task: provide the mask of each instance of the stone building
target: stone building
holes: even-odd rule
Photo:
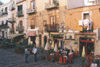
[[[59,32],[57,26],[61,24],[62,21],[66,22],[65,21],[65,15],[67,3],[67,0],[31,0],[33,1],[29,0],[27,1],[29,5],[28,6],[27,12],[28,16],[28,32],[27,32],[29,39],[29,43],[31,39],[35,44],[35,41],[38,41],[36,42],[37,46],[40,46],[45,47],[46,44],[48,40],[51,36],[50,37],[51,33],[54,34],[59,34]],[[30,34],[33,32],[35,34]]]

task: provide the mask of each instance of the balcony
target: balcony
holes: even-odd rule
[[[31,15],[36,13],[36,8],[32,8],[34,9],[31,8],[29,9],[27,9],[27,14]]]
[[[5,25],[3,22],[0,26],[0,29],[4,29],[9,28],[7,21]]]
[[[59,32],[59,24],[55,24],[51,25],[52,24],[46,24],[45,27],[45,31],[50,32]]]
[[[8,12],[4,11],[6,12],[3,12],[3,15],[8,15]]]
[[[15,7],[11,7],[10,11],[11,9],[11,11],[15,10]]]
[[[8,22],[13,23],[17,22],[16,21],[16,19],[14,18],[8,18]]]
[[[53,3],[46,3],[45,7],[47,10],[54,9],[58,8],[59,6],[59,2],[55,0]]]
[[[15,33],[13,28],[10,28],[10,33],[14,33],[13,34]]]
[[[23,33],[24,31],[24,26],[17,26],[16,29],[16,31],[20,32],[18,33]]]
[[[17,12],[17,17],[23,17],[24,15],[22,10],[21,10]]]

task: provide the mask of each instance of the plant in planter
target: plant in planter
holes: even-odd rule
[[[7,39],[3,39],[2,46],[2,48],[7,48],[7,44],[6,43]]]
[[[21,44],[20,44],[16,46],[15,49],[16,53],[24,53],[25,48],[26,47]]]
[[[45,57],[44,50],[42,47],[39,47],[39,48],[41,52],[41,59],[43,59],[44,61]]]
[[[81,62],[83,67],[85,67],[85,65],[87,61],[88,60],[84,57],[80,57]]]

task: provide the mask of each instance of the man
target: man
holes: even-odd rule
[[[25,48],[25,63],[28,63],[28,57],[29,53],[28,48]]]
[[[34,59],[35,62],[37,62],[37,50],[36,45],[33,49]]]

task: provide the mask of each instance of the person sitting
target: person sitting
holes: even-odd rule
[[[69,51],[69,58],[68,59],[69,63],[71,63],[73,58],[74,50],[73,52],[72,47]]]
[[[74,52],[72,48],[69,50],[69,55],[72,55]]]

